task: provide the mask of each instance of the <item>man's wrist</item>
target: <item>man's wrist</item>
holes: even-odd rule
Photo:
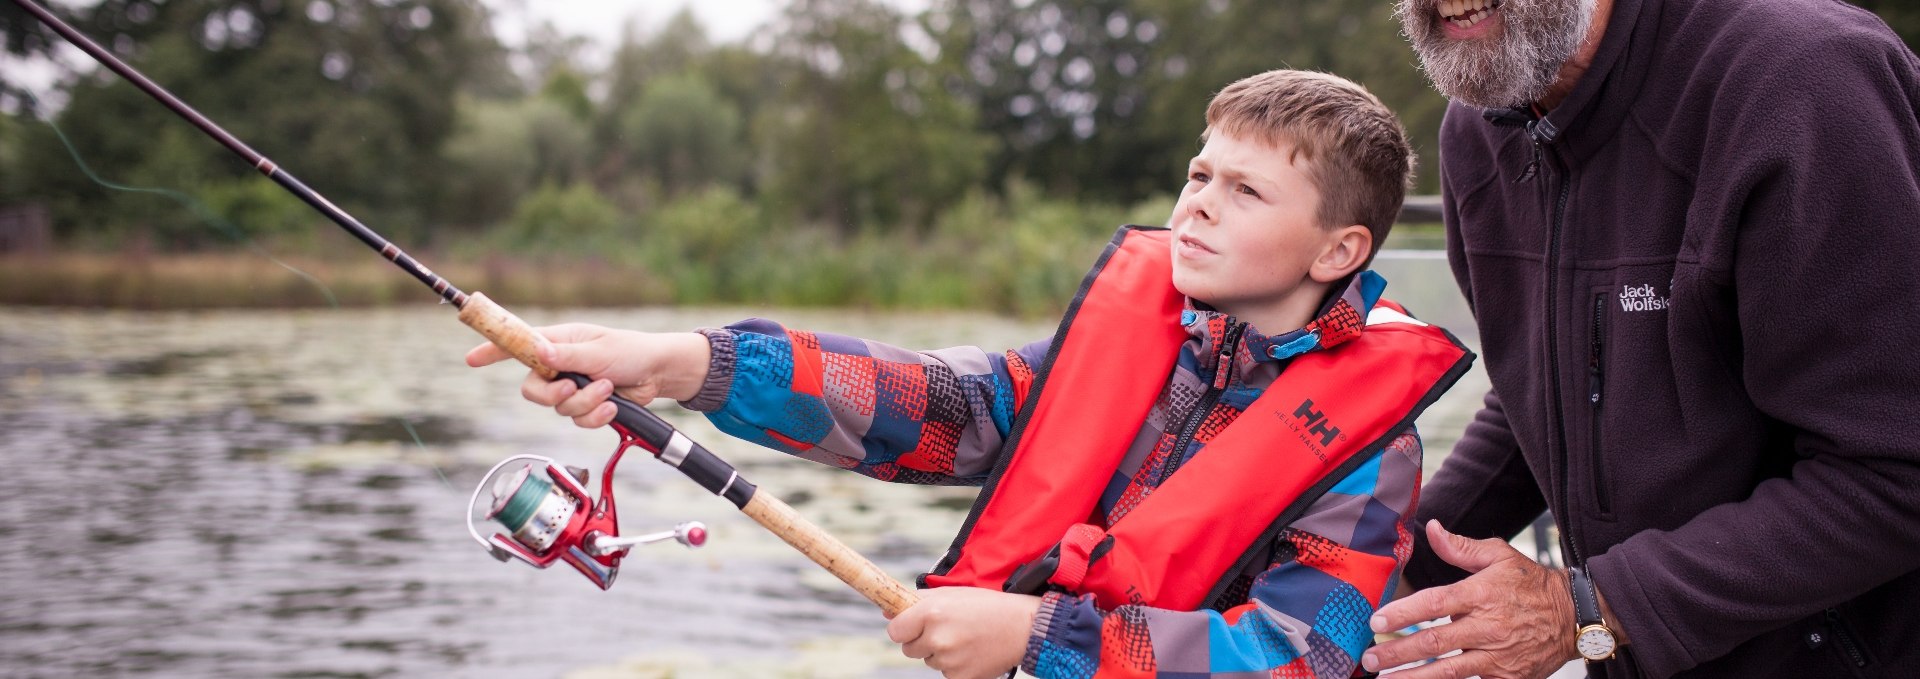
[[[1573,598],[1572,575],[1569,569],[1562,568],[1549,571],[1553,575],[1548,579],[1549,597],[1555,609],[1555,619],[1563,621],[1558,627],[1557,639],[1561,658],[1568,661],[1582,658],[1577,645],[1580,622]]]
[[[1623,647],[1629,643],[1629,638],[1625,633],[1624,629],[1608,603],[1606,597],[1600,590],[1599,586],[1596,581],[1593,585],[1595,593],[1602,615],[1603,623],[1613,635],[1616,646]]]

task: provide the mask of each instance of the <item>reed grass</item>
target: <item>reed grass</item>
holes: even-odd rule
[[[281,258],[286,266],[252,252],[231,251],[182,254],[65,253],[46,255],[0,257],[0,304],[16,305],[147,309],[362,307],[435,302],[438,298],[421,283],[377,257],[346,261],[299,257]],[[434,264],[435,271],[469,290],[486,291],[491,297],[530,305],[605,306],[660,304],[672,301],[670,293],[651,283],[647,273],[587,262],[550,263],[499,258],[481,261]],[[288,266],[312,277],[303,277]]]
[[[415,255],[466,291],[481,291],[511,306],[637,306],[671,304],[734,304],[800,307],[854,307],[919,310],[978,309],[1029,317],[1056,315],[1071,299],[1084,272],[1111,235],[1111,225],[1133,216],[1119,211],[1079,210],[1021,216],[987,215],[970,224],[948,224],[927,234],[842,235],[822,227],[768,231],[717,250],[696,251],[668,239],[638,239],[599,247],[550,250],[493,246]],[[188,253],[92,252],[0,256],[0,305],[149,309],[360,307],[437,302],[437,296],[383,259],[358,250],[272,257],[247,250]],[[1437,247],[1438,228],[1423,226],[1396,230],[1388,246]]]

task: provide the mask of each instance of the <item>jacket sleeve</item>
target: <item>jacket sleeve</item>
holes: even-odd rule
[[[1413,525],[1422,526],[1429,520],[1437,520],[1451,532],[1475,539],[1494,537],[1510,540],[1546,509],[1546,502],[1509,426],[1498,395],[1490,389],[1485,398],[1485,407],[1476,414],[1444,462],[1427,483]],[[1469,574],[1434,555],[1422,529],[1414,531],[1414,551],[1405,572],[1409,584],[1418,589],[1447,584],[1463,579]]]
[[[1597,587],[1621,621],[1633,659],[1645,674],[1664,677],[1719,657],[1753,636],[1856,597],[1913,569],[1920,550],[1920,440],[1912,432],[1920,405],[1920,359],[1912,343],[1920,333],[1920,226],[1920,64],[1878,25],[1869,30],[1834,32],[1780,56],[1744,96],[1717,111],[1707,140],[1714,176],[1702,176],[1690,218],[1721,220],[1710,232],[1733,236],[1730,261],[1702,263],[1732,304],[1740,347],[1727,357],[1754,406],[1776,421],[1799,455],[1789,475],[1760,482],[1746,500],[1712,508],[1669,530],[1645,530],[1588,561]]]
[[[886,481],[942,485],[976,485],[982,483],[994,464],[1000,447],[1049,343],[1045,340],[999,354],[968,346],[920,353],[858,338],[790,329],[765,319],[751,319],[720,329],[703,329],[713,349],[707,380],[696,397],[682,405],[705,413],[722,432],[763,446]]]
[[[1042,679],[1088,678],[1105,669],[1117,676],[1195,677],[1253,672],[1293,677],[1349,677],[1373,637],[1367,621],[1383,599],[1389,598],[1411,546],[1411,509],[1419,493],[1421,444],[1411,428],[1315,502],[1301,518],[1283,530],[1271,565],[1251,581],[1245,601],[1225,611],[1179,611],[1131,605],[1101,611],[1090,596],[1046,595],[1036,619],[1022,669]]]
[[[1451,532],[1473,538],[1511,538],[1546,509],[1546,502],[1511,429],[1497,394],[1490,390],[1485,397],[1485,407],[1477,413],[1425,489],[1415,526],[1436,519]],[[1466,577],[1467,573],[1437,558],[1427,543],[1424,530],[1415,530],[1415,552],[1406,567],[1407,581],[1416,588],[1444,585]],[[1475,299],[1460,236],[1455,192],[1446,175],[1442,175],[1443,219],[1448,235],[1449,260],[1458,283],[1471,308]]]

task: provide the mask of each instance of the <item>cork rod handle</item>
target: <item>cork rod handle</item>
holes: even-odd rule
[[[782,501],[766,492],[757,492],[742,511],[879,607],[890,618],[907,609],[918,601],[918,596],[904,584],[887,574],[877,565],[807,520]]]
[[[468,297],[459,314],[460,320],[498,346],[545,379],[556,379],[558,372],[542,363],[535,352],[548,341],[533,330],[531,326],[481,293],[473,291]]]

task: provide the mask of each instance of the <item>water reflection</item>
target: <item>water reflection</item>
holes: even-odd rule
[[[0,571],[7,574],[6,596],[0,599],[0,664],[9,676],[384,677],[931,676],[885,641],[884,622],[871,605],[718,499],[644,456],[629,459],[616,476],[624,529],[634,533],[699,519],[710,526],[710,546],[696,551],[665,545],[643,547],[628,558],[615,588],[603,593],[569,570],[542,571],[493,561],[466,535],[461,513],[471,486],[494,461],[528,451],[597,470],[614,444],[608,431],[583,431],[518,398],[518,369],[465,369],[459,358],[477,339],[444,308],[374,311],[111,313],[0,309]],[[889,485],[790,459],[724,438],[697,416],[664,406],[655,411],[740,467],[745,474],[904,580],[930,564],[961,522],[974,491]],[[860,335],[920,348],[965,343],[1009,348],[1046,334],[1051,324],[967,315],[780,312],[791,325]],[[534,323],[580,320],[659,330],[722,324],[753,314],[729,309],[527,312]],[[1438,454],[1452,440],[1482,387],[1467,385],[1422,422]]]

